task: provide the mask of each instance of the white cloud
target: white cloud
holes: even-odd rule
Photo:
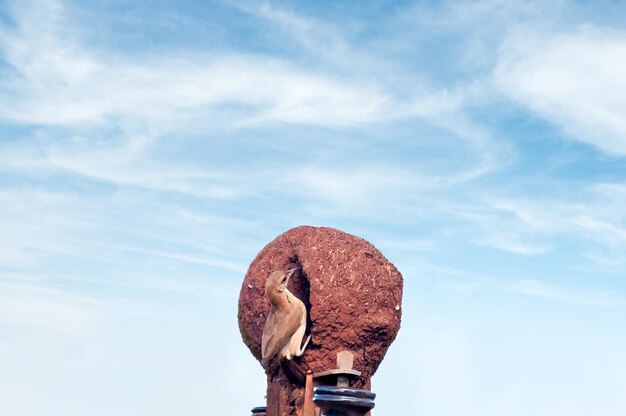
[[[622,185],[603,183],[580,183],[575,195],[564,196],[555,194],[549,197],[518,196],[509,198],[497,197],[485,197],[485,212],[473,215],[461,212],[468,220],[483,228],[485,235],[475,240],[477,243],[523,254],[538,254],[560,246],[562,241],[577,242],[590,260],[598,259],[600,263],[613,263],[617,265],[623,258],[622,254],[626,248],[626,216],[623,209],[624,195]]]
[[[4,26],[0,44],[10,70],[1,74],[3,94],[0,98],[0,118],[14,122],[43,126],[37,139],[28,144],[20,142],[16,148],[4,147],[0,155],[3,163],[19,172],[69,172],[98,181],[164,192],[174,192],[209,199],[223,200],[237,198],[252,190],[240,182],[240,176],[206,167],[196,168],[150,160],[151,146],[169,132],[181,136],[195,129],[206,133],[220,127],[250,128],[262,124],[289,123],[338,127],[418,117],[424,117],[459,138],[477,144],[473,150],[484,160],[460,172],[434,179],[422,174],[414,183],[421,187],[425,182],[452,183],[475,178],[493,170],[493,158],[487,150],[488,134],[458,117],[448,117],[463,101],[464,91],[433,91],[423,86],[404,89],[399,96],[397,89],[371,76],[360,76],[360,62],[352,62],[349,76],[299,65],[291,60],[261,55],[204,51],[182,51],[138,58],[95,49],[81,43],[79,28],[65,16],[61,2],[44,2],[41,7],[26,3],[14,6],[15,27]],[[338,201],[361,199],[372,191],[363,188],[374,183],[377,190],[385,186],[376,174],[361,171],[357,173],[310,176],[302,171],[312,191],[323,198]],[[317,40],[307,20],[274,8],[261,8],[261,15],[300,34],[311,47]],[[332,39],[341,39],[340,35],[327,28]]]
[[[503,288],[505,291],[509,291],[520,294],[541,298],[548,300],[566,303],[591,306],[604,307],[622,307],[626,305],[626,299],[619,297],[616,293],[602,291],[590,290],[574,287],[563,287],[533,279],[520,279],[509,284],[505,284]]]
[[[11,150],[0,151],[0,159],[6,167],[10,167],[17,171],[26,172],[32,174],[38,172],[44,174],[57,171],[68,172],[90,179],[122,186],[135,187],[161,192],[173,192],[191,195],[202,198],[221,200],[234,199],[244,191],[232,182],[227,183],[228,174],[207,168],[191,168],[174,164],[167,167],[149,160],[139,151],[134,151],[133,144],[114,144],[98,151],[88,146],[81,148],[65,143],[61,145],[50,145],[44,155],[39,152],[25,156]]]
[[[432,186],[428,183],[429,179],[421,181],[414,175],[407,172],[392,171],[379,167],[356,168],[350,169],[315,167],[311,166],[294,170],[284,181],[297,186],[302,195],[311,200],[328,202],[339,208],[343,207],[352,208],[365,205],[380,197],[387,189],[398,190],[402,188]]]
[[[524,241],[517,235],[504,232],[494,232],[484,238],[477,240],[478,244],[499,249],[503,251],[525,255],[532,255],[543,254],[550,250],[550,246],[543,244],[534,244]]]
[[[248,126],[252,124],[274,122],[328,125],[349,125],[431,114],[438,111],[448,111],[457,105],[458,99],[446,92],[424,93],[408,101],[396,99],[372,78],[332,75],[296,65],[286,60],[253,54],[202,52],[178,52],[175,57],[143,56],[139,59],[121,55],[113,55],[88,48],[80,43],[74,32],[65,29],[74,22],[65,22],[63,8],[52,5],[37,13],[36,8],[16,7],[16,29],[4,28],[0,44],[11,70],[4,73],[4,96],[0,101],[0,117],[17,122],[54,125],[74,125],[82,123],[99,123],[109,120],[137,119],[151,122],[151,129],[167,128],[173,124],[180,126],[192,120],[204,119],[207,124],[215,123],[225,116],[231,124]]]
[[[626,107],[626,63],[626,32],[583,27],[567,33],[530,33],[526,31],[510,38],[501,48],[499,62],[494,73],[496,82],[504,93],[543,117],[555,123],[575,139],[588,143],[610,154],[621,156],[626,155],[626,120],[623,115]]]

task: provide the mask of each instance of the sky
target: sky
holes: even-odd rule
[[[239,288],[250,261],[274,237],[297,225],[331,226],[371,241],[405,276],[402,329],[373,379],[377,415],[488,416],[620,415],[626,413],[626,21],[625,3],[605,1],[420,1],[372,2],[108,1],[0,0],[0,413],[4,416],[244,415],[264,402],[265,375],[241,340],[236,319]]]

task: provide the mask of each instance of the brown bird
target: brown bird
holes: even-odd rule
[[[289,279],[297,268],[286,271],[276,271],[270,274],[266,282],[265,291],[271,306],[262,332],[262,364],[265,364],[275,357],[290,360],[295,356],[301,356],[311,337],[310,334],[302,348],[300,346],[306,330],[307,314],[306,308],[303,302],[292,294],[286,287]]]

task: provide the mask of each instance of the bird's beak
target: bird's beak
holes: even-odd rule
[[[288,278],[290,278],[296,270],[298,270],[302,268],[300,267],[294,267],[296,268],[291,268],[293,269],[288,270]]]

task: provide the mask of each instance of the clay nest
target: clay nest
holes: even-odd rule
[[[272,271],[302,267],[290,280],[288,289],[305,303],[308,313],[307,334],[312,333],[311,341],[300,362],[314,373],[336,368],[336,353],[347,349],[354,354],[354,369],[361,371],[363,375],[355,383],[356,388],[365,385],[374,373],[397,334],[400,327],[403,278],[399,271],[370,243],[362,239],[332,228],[301,226],[283,233],[263,248],[252,262],[244,279],[240,293],[238,319],[243,340],[257,360],[261,361],[261,339],[263,327],[269,310],[269,302],[265,296],[265,281]],[[276,369],[266,365],[265,371],[270,375]]]

